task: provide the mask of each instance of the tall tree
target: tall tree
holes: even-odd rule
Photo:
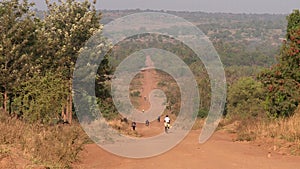
[[[7,111],[8,109],[7,103],[9,99],[9,95],[12,91],[15,86],[16,86],[27,76],[31,69],[31,65],[29,61],[33,54],[33,45],[36,41],[36,33],[35,35],[36,26],[34,16],[30,9],[34,5],[26,0],[19,2],[19,0],[13,0],[9,1],[5,0],[0,2],[0,64],[0,80],[1,92],[4,98],[3,101],[3,105],[4,111]]]
[[[295,110],[299,104],[300,100],[300,37],[300,14],[299,10],[295,10],[294,12],[287,17],[288,22],[286,40],[283,45],[280,57],[277,65],[274,65],[271,69],[263,71],[259,76],[259,78],[262,82],[268,89],[268,94],[267,98],[266,105],[267,110],[271,116],[276,117],[282,116],[287,117],[293,115]]]
[[[98,14],[94,6],[96,2],[95,0],[93,6],[89,1],[79,2],[75,0],[68,0],[64,1],[60,0],[58,4],[47,1],[48,9],[41,31],[40,38],[43,51],[41,51],[42,54],[37,61],[40,66],[42,72],[46,73],[48,71],[61,72],[64,78],[65,82],[69,89],[69,95],[65,104],[62,109],[62,115],[65,121],[72,122],[72,78],[74,66],[80,50],[91,36],[102,29],[102,25],[100,24],[101,14]]]

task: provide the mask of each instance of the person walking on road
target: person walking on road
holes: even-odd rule
[[[136,122],[132,122],[132,128],[134,132],[136,128]]]
[[[167,134],[170,127],[170,121],[171,121],[168,115],[167,114],[165,118],[164,119],[164,123],[165,131]]]

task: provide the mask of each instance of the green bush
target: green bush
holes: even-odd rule
[[[208,115],[209,111],[205,109],[200,109],[198,112],[198,113],[197,117],[200,118],[206,118]]]
[[[235,118],[241,120],[249,120],[247,119],[252,118],[265,117],[264,102],[266,96],[263,87],[262,83],[256,81],[252,78],[248,77],[246,78],[242,78],[235,83],[229,87],[228,92],[227,103],[226,108],[227,106],[227,114],[228,118],[234,119]]]
[[[59,75],[52,73],[48,73],[44,76],[37,74],[32,78],[27,81],[22,83],[16,90],[16,96],[13,103],[14,112],[20,115],[27,121],[33,123],[37,122],[44,123],[52,123],[54,119],[58,119],[60,116],[63,102],[65,103],[69,92],[66,83]]]
[[[130,95],[133,97],[140,97],[140,93],[141,95],[140,91],[133,91],[133,93],[132,91]]]

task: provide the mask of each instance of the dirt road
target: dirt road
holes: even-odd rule
[[[147,56],[146,59],[145,64],[146,68],[145,70],[141,72],[144,78],[140,81],[143,85],[141,96],[142,96],[139,101],[140,102],[140,106],[139,108],[142,113],[143,109],[146,113],[150,108],[150,104],[149,100],[150,92],[155,89],[157,85],[157,81],[156,77],[157,75],[156,71],[151,68],[154,68],[154,64],[150,56]],[[159,123],[155,121],[151,122],[150,121],[150,126],[146,128],[145,124],[138,124],[137,126],[138,132],[141,136],[146,137],[150,137],[155,136],[161,133],[162,132],[164,132],[163,127],[163,122]]]
[[[147,55],[145,63],[146,67],[144,71],[140,72],[143,74],[143,78],[141,84],[142,82],[143,86],[141,94],[142,97],[140,99],[140,111],[145,110],[145,111],[149,109],[150,107],[149,96],[151,91],[156,88],[156,83],[155,78],[156,72],[154,69],[150,69],[154,67],[154,64],[151,59],[149,55],[148,57]]]
[[[198,142],[198,138],[200,131],[192,131],[178,146],[166,153],[152,158],[144,159],[129,159],[116,156],[104,151],[95,144],[86,145],[85,150],[82,154],[81,164],[76,166],[76,168],[95,169],[132,169],[136,168],[151,169],[231,169],[299,169],[300,165],[300,157],[285,156],[270,152],[270,157],[268,151],[263,150],[261,148],[248,143],[233,142],[231,137],[228,133],[220,131],[214,134],[214,135],[207,143],[200,145]]]
[[[175,169],[300,169],[300,157],[285,156],[262,149],[261,147],[255,146],[250,143],[233,142],[233,136],[224,131],[217,131],[207,143],[203,144],[198,144],[198,138],[201,131],[199,130],[190,132],[186,138],[177,146],[168,152],[152,158],[142,159],[131,159],[119,157],[109,153],[100,148],[95,144],[86,145],[85,150],[81,155],[81,159],[80,164],[76,164],[73,168],[96,169]],[[140,109],[148,109],[150,105],[147,98],[149,93],[157,86],[154,77],[156,71],[150,70],[143,71],[144,78],[142,82],[143,86],[142,97],[140,101],[141,105]],[[147,137],[156,135],[163,131],[163,122],[152,121],[149,127],[147,127],[143,124],[138,124],[137,130],[143,137]],[[146,67],[152,67],[153,65],[150,57],[147,57],[146,62]],[[147,99],[143,99],[145,95]]]

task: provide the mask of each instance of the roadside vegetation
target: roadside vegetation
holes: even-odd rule
[[[0,116],[0,146],[0,160],[5,162],[6,164],[0,163],[2,164],[1,168],[69,168],[73,162],[79,160],[78,154],[83,150],[83,146],[90,141],[86,134],[81,128],[79,124],[67,125],[62,124],[53,126],[49,126],[40,124],[30,124],[2,114]],[[24,159],[23,161],[18,163],[16,155],[23,154],[18,158]]]
[[[96,10],[94,4],[87,1],[81,2],[70,0],[54,3],[47,2],[48,12],[33,10],[34,4],[30,4],[25,0],[5,0],[0,2],[0,107],[0,162],[5,161],[6,168],[16,168],[16,156],[22,156],[23,161],[19,163],[27,168],[71,168],[72,164],[77,160],[86,143],[91,142],[79,125],[73,102],[72,81],[75,64],[79,54],[89,38],[96,34],[101,32],[103,27],[100,21],[107,22],[116,17],[128,14],[134,11],[106,11],[103,18],[102,13]],[[195,13],[169,12],[185,17],[202,29],[209,36],[219,54],[224,65],[227,79],[228,91],[226,107],[222,124],[235,126],[228,131],[236,133],[238,141],[252,141],[271,147],[275,150],[291,154],[300,155],[300,18],[300,10],[296,10],[284,19],[284,15],[239,15],[229,14],[225,15],[215,14],[209,17],[204,13]],[[195,76],[201,97],[197,123],[193,129],[199,129],[208,113],[210,105],[210,82],[205,67],[190,49],[182,43],[170,37],[147,34],[131,37],[112,47],[99,35],[99,52],[108,51],[97,72],[95,93],[97,98],[88,98],[92,101],[96,100],[103,116],[117,130],[127,130],[127,134],[139,136],[136,132],[130,132],[130,127],[118,113],[114,106],[110,91],[110,85],[113,73],[117,65],[126,57],[136,51],[147,48],[155,48],[164,49],[177,55],[188,65]],[[167,97],[167,111],[176,117],[180,109],[180,92],[175,80],[165,72],[156,69],[157,81],[157,87],[163,90]],[[141,75],[137,75],[132,82],[130,90],[130,96],[134,105],[138,108],[141,95]],[[97,118],[100,114],[88,114],[87,123]]]
[[[286,38],[282,45],[281,51],[276,64],[259,72],[255,78],[242,78],[235,83],[229,86],[227,108],[228,113],[226,118],[227,122],[238,122],[236,128],[237,136],[238,134],[237,140],[257,141],[258,142],[266,143],[275,150],[281,151],[283,149],[288,153],[299,155],[300,151],[299,143],[300,137],[300,125],[299,121],[300,113],[299,109],[300,109],[300,56],[300,15],[299,10],[296,10],[286,18],[288,22]]]
[[[78,155],[83,149],[84,144],[89,140],[78,123],[73,109],[72,99],[72,77],[75,63],[79,52],[89,38],[97,32],[101,31],[102,27],[100,23],[101,15],[95,10],[94,5],[87,1],[81,2],[70,0],[54,3],[47,1],[48,12],[44,12],[43,17],[38,17],[33,9],[34,5],[25,0],[5,0],[0,2],[0,91],[1,95],[0,100],[0,154],[1,168],[70,168],[72,163],[78,159]],[[104,87],[99,86],[98,91],[105,91]],[[109,48],[103,40],[103,48]],[[99,83],[105,80],[98,80]]]

